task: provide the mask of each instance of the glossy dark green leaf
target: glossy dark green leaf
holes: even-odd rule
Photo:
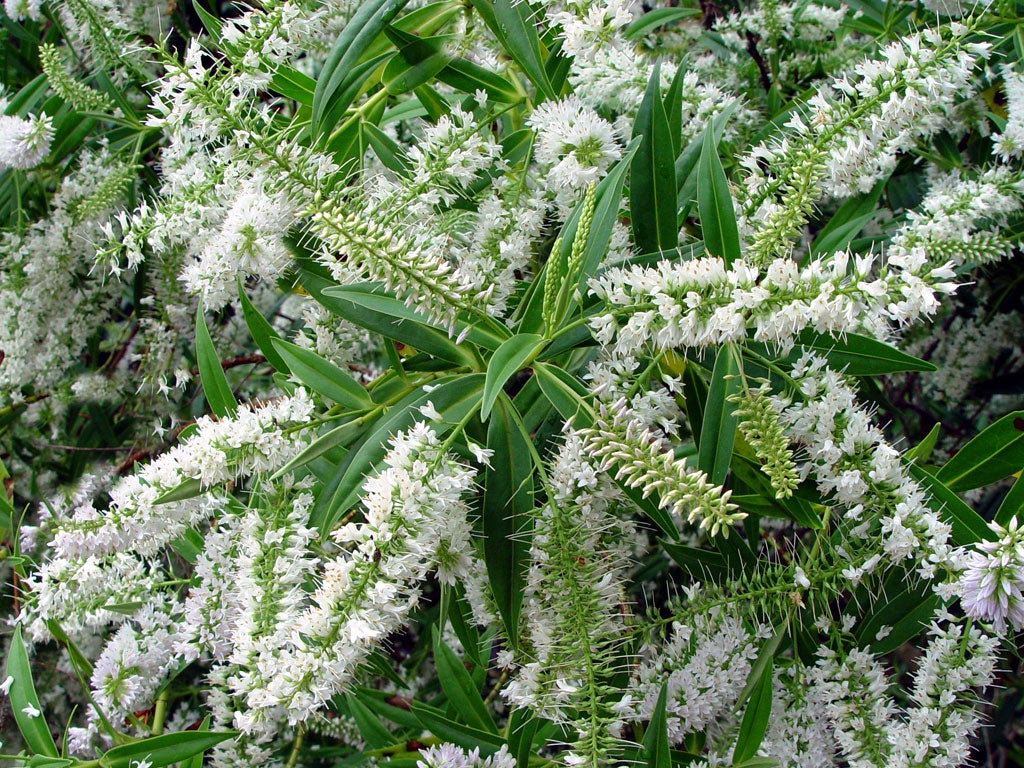
[[[262,314],[257,310],[249,299],[240,281],[239,283],[239,296],[244,318],[252,338],[268,361],[276,371],[287,374],[291,371],[282,357],[273,346],[275,340],[280,340],[280,337]]]
[[[841,339],[806,328],[798,337],[799,346],[816,351],[826,358],[831,368],[853,376],[871,376],[906,371],[936,371],[934,364],[918,359],[876,339],[853,333],[846,333]],[[798,349],[787,359],[795,361],[800,353]]]
[[[564,420],[573,422],[577,427],[585,427],[593,423],[593,414],[587,400],[588,392],[585,386],[573,376],[563,369],[547,363],[537,362],[533,368],[542,392],[559,413]]]
[[[235,416],[237,410],[237,402],[231,390],[205,321],[201,303],[196,312],[196,341],[197,361],[204,395],[213,413],[220,418]]]
[[[470,0],[498,39],[502,47],[512,58],[545,99],[554,99],[558,97],[553,88],[544,65],[543,53],[535,24],[534,12],[529,3],[522,0]]]
[[[638,17],[624,29],[623,34],[626,39],[638,41],[652,31],[660,27],[670,25],[688,18],[702,14],[700,9],[691,7],[670,7],[668,8],[656,8]]]
[[[468,750],[479,749],[481,756],[490,756],[498,751],[506,743],[500,736],[449,719],[440,710],[418,702],[413,702],[410,709],[421,725],[442,741],[450,742]]]
[[[382,75],[382,80],[388,93],[394,95],[407,93],[424,84],[432,81],[453,59],[445,44],[451,40],[451,36],[436,36],[425,38],[405,34],[401,42],[397,42],[399,55],[392,58],[387,64]]]
[[[728,472],[739,419],[735,414],[735,404],[729,399],[740,392],[742,385],[740,380],[741,362],[735,344],[727,344],[719,349],[712,375],[703,417],[698,455],[698,468],[706,473],[711,483],[718,485],[724,484]]]
[[[154,503],[157,505],[182,501],[197,496],[203,492],[203,487],[201,481],[196,478],[188,478],[174,488],[166,492],[157,498]]]
[[[293,68],[279,65],[270,82],[270,88],[283,96],[307,107],[312,106],[316,82],[313,78]]]
[[[713,129],[705,130],[701,154],[697,168],[696,192],[701,230],[705,247],[709,255],[723,258],[726,264],[730,264],[741,257],[740,244],[735,212],[729,184],[719,157]]]
[[[728,577],[729,571],[726,561],[722,554],[714,550],[707,550],[666,540],[660,540],[661,546],[677,565],[689,574],[695,581],[720,583]]]
[[[886,584],[886,588],[870,611],[862,620],[855,631],[858,647],[870,647],[872,652],[880,654],[890,653],[920,634],[934,617],[935,611],[940,601],[929,583],[910,577],[904,584]]]
[[[329,531],[341,515],[356,503],[364,480],[375,471],[388,449],[389,440],[398,432],[409,429],[415,422],[425,420],[418,408],[429,402],[450,424],[459,421],[471,410],[478,406],[484,379],[483,374],[468,374],[437,380],[430,392],[418,388],[394,405],[351,449],[338,466],[333,480],[324,487],[311,513],[311,523],[324,532]]]
[[[939,514],[940,518],[952,526],[952,542],[959,546],[964,546],[984,540],[994,540],[996,536],[983,519],[954,492],[938,479],[912,463],[908,468],[911,476],[931,494],[933,500],[930,506]]]
[[[941,428],[941,424],[936,423],[922,441],[905,453],[903,458],[920,466],[926,464],[929,460],[936,444]]]
[[[547,342],[543,337],[537,334],[519,334],[505,341],[494,353],[488,363],[481,407],[481,419],[487,419],[498,397],[507,381],[516,373],[532,361]]]
[[[530,541],[527,534],[532,523],[533,493],[534,489],[533,468],[527,440],[512,419],[511,410],[514,406],[504,396],[497,401],[488,424],[487,447],[494,452],[483,478],[482,516],[484,559],[493,596],[508,637],[514,648],[518,643],[520,614],[529,562]]]
[[[1004,498],[993,518],[996,523],[1005,527],[1015,518],[1020,519],[1022,510],[1024,512],[1024,473],[1017,478]]]
[[[497,736],[498,730],[489,714],[480,692],[462,662],[444,642],[436,624],[433,628],[433,653],[439,681],[449,701],[463,721],[473,727]]]
[[[202,752],[193,755],[190,759],[179,764],[181,768],[203,768],[204,757]],[[195,729],[196,732],[209,732],[210,715],[206,715]]]
[[[428,318],[389,294],[378,283],[362,283],[328,288],[323,291],[324,295],[348,300],[373,312],[383,314],[398,320],[404,319],[433,328],[447,336],[447,330],[432,323]],[[512,335],[501,323],[488,317],[471,318],[461,315],[455,319],[454,334],[486,349],[495,350]]]
[[[285,361],[293,376],[315,392],[342,406],[354,410],[359,410],[374,406],[371,399],[364,388],[354,380],[350,374],[321,357],[311,350],[277,339],[272,344]]]
[[[653,68],[645,95],[638,110],[633,129],[633,138],[641,140],[631,163],[629,192],[631,223],[635,242],[642,252],[672,249],[678,245],[677,202],[674,149],[668,119],[661,96],[660,61]]]
[[[335,448],[349,444],[368,428],[365,417],[347,420],[318,437],[305,449],[277,471],[272,477],[277,478],[282,477],[305,465]]]
[[[513,710],[509,718],[508,729],[508,741],[509,751],[516,760],[517,768],[528,768],[529,758],[534,753],[533,746],[533,740],[539,725],[539,720],[530,710],[523,708],[518,708]]]
[[[351,99],[337,98],[351,72],[370,45],[409,0],[367,0],[357,5],[357,9],[335,42],[316,83],[312,108],[311,126],[312,136],[315,140],[332,127],[337,118],[351,103]]]
[[[644,736],[644,756],[648,768],[672,768],[670,745],[668,734],[666,711],[667,699],[667,682],[664,682],[661,688],[654,712]]]
[[[378,749],[386,747],[395,743],[396,738],[383,724],[377,715],[364,705],[356,695],[348,694],[345,698],[349,713],[355,722],[360,734],[370,749]]]
[[[12,678],[8,693],[10,705],[19,731],[26,745],[32,753],[56,758],[59,754],[42,709],[35,688],[28,654],[22,635],[22,628],[20,622],[15,627],[10,643],[4,674],[5,678]]]
[[[99,760],[100,768],[135,768],[144,763],[153,768],[159,768],[189,759],[224,741],[236,737],[236,732],[184,731],[151,737],[113,748],[105,753]]]
[[[454,58],[438,76],[439,80],[468,94],[474,94],[478,90],[485,90],[490,100],[501,103],[517,103],[524,98],[504,77],[464,58]]]
[[[363,304],[355,303],[355,296],[327,294],[327,289],[339,289],[335,284],[303,270],[300,276],[300,283],[316,300],[332,312],[368,330],[382,335],[418,350],[461,366],[474,366],[476,362],[472,355],[458,346],[446,333],[420,323],[380,311],[371,311]]]
[[[992,484],[1024,469],[1024,411],[1016,411],[1005,416],[990,425],[966,444],[939,470],[936,477],[953,491],[959,492]]]
[[[755,756],[763,741],[772,707],[773,681],[773,669],[772,656],[768,656],[768,661],[761,670],[759,676],[752,689],[740,727],[732,758],[734,765],[742,763]]]
[[[408,174],[411,165],[403,149],[386,133],[372,123],[363,121],[361,125],[361,129],[374,152],[383,165],[393,172],[403,176]]]

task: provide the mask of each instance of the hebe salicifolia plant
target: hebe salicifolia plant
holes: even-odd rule
[[[989,730],[989,753],[975,752],[986,718],[1011,719],[1017,699],[993,691],[1024,622],[1024,480],[1024,414],[1018,406],[1021,316],[1017,251],[1024,191],[1024,93],[1017,3],[790,0],[653,7],[623,0],[268,1],[250,5],[109,0],[6,0],[0,135],[0,371],[9,644],[3,685],[17,729],[2,758],[28,766],[565,766],[960,766],[1010,748],[1014,729]]]

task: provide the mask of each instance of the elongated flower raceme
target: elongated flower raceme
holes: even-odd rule
[[[253,679],[260,683],[244,695],[249,712],[236,719],[236,725],[247,731],[256,730],[263,719],[283,714],[292,725],[305,720],[324,708],[330,698],[345,688],[369,653],[400,627],[419,599],[426,574],[436,570],[439,579],[449,583],[464,576],[471,561],[470,527],[466,517],[469,508],[462,496],[473,488],[474,472],[443,453],[436,435],[425,423],[418,423],[407,432],[394,436],[382,470],[364,484],[364,522],[347,524],[334,532],[334,539],[345,548],[335,557],[326,561],[310,604],[281,635],[282,644],[265,648],[255,661]]]
[[[869,256],[851,256],[841,251],[828,259],[817,259],[802,267],[788,258],[774,260],[763,272],[742,259],[728,267],[721,258],[709,257],[680,262],[661,261],[654,267],[613,268],[591,281],[591,291],[610,305],[610,311],[594,316],[589,323],[600,343],[613,346],[619,354],[630,354],[645,348],[658,350],[710,346],[745,340],[751,331],[754,339],[788,348],[798,334],[806,328],[829,333],[859,332],[885,339],[891,334],[891,323],[905,324],[936,312],[940,297],[955,290],[949,265],[932,266],[920,252],[891,257],[876,267],[876,260]]]
[[[301,432],[287,433],[284,428],[303,425],[312,413],[313,403],[304,390],[300,389],[293,396],[271,401],[261,406],[242,406],[235,417],[215,421],[205,416],[197,422],[198,431],[182,443],[143,467],[137,474],[121,480],[110,492],[110,502],[106,510],[97,510],[90,502],[76,508],[54,537],[53,548],[64,557],[81,558],[118,551],[152,555],[182,534],[185,529],[212,514],[221,504],[216,495],[200,494],[188,499],[159,504],[160,497],[191,480],[206,488],[245,475],[276,470],[293,457],[306,445],[307,439]]]
[[[660,506],[680,520],[707,530],[713,537],[721,531],[726,536],[732,526],[747,516],[728,501],[731,492],[709,482],[704,472],[690,469],[684,460],[676,460],[654,433],[630,418],[624,403],[620,402],[610,414],[606,411],[596,420],[594,426],[582,431],[586,444],[586,451],[597,459],[601,470],[610,473],[630,487],[641,489],[645,497],[657,493]]]
[[[580,435],[570,430],[556,458],[550,476],[552,499],[535,511],[531,548],[531,561],[524,598],[529,645],[528,658],[502,694],[510,704],[526,708],[554,722],[568,726],[580,734],[569,756],[562,756],[568,765],[603,765],[613,733],[622,727],[610,696],[612,679],[622,663],[621,646],[626,641],[624,577],[631,562],[631,547],[637,533],[634,524],[613,514],[621,495],[607,476],[597,471]]]
[[[929,580],[938,579],[936,589],[947,595],[950,586],[942,578],[957,571],[959,558],[949,542],[951,528],[930,506],[938,506],[913,479],[901,461],[899,453],[886,441],[880,429],[873,425],[870,413],[857,403],[856,392],[842,375],[830,369],[825,359],[808,352],[793,367],[793,377],[800,388],[799,396],[792,401],[776,397],[774,407],[790,441],[803,446],[803,458],[797,463],[802,476],[811,476],[821,493],[844,512],[851,548],[867,544],[868,559],[852,563],[843,575],[855,585],[880,564],[883,555],[895,564],[910,560],[920,577]]]
[[[978,60],[988,55],[989,45],[967,41],[970,30],[965,24],[954,23],[940,29],[926,30],[889,44],[878,57],[860,62],[849,77],[836,79],[810,99],[804,114],[791,117],[782,138],[753,148],[741,163],[748,173],[742,182],[739,203],[741,227],[746,233],[746,257],[756,264],[768,264],[774,257],[787,254],[798,229],[805,224],[816,200],[826,194],[841,197],[868,191],[895,168],[898,153],[911,148],[918,137],[930,137],[948,124],[953,105],[973,94],[972,74]]]

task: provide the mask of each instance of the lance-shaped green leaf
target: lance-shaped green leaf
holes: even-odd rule
[[[5,671],[5,678],[11,678],[8,694],[12,711],[20,733],[26,745],[33,754],[55,757],[59,754],[41,707],[34,685],[28,654],[23,640],[21,623],[16,626],[10,642]]]
[[[239,296],[244,318],[252,338],[268,361],[276,371],[286,374],[290,372],[283,358],[273,346],[275,339],[279,341],[280,337],[262,314],[255,307],[247,296],[241,281],[239,281]]]
[[[705,132],[697,173],[697,191],[698,211],[705,248],[709,255],[723,258],[727,265],[740,258],[741,250],[735,212],[727,178],[721,163],[713,130],[709,127]]]
[[[383,311],[371,311],[363,304],[356,304],[355,296],[343,295],[339,292],[340,287],[316,275],[304,271],[300,276],[301,285],[320,303],[333,313],[355,323],[363,328],[457,365],[473,366],[476,362],[471,354],[461,348],[445,333],[422,323],[409,320],[402,316]]]
[[[453,60],[453,55],[447,52],[446,43],[452,40],[452,35],[442,35],[423,38],[391,28],[386,28],[385,32],[398,48],[398,56],[393,57],[387,64],[382,75],[382,80],[388,93],[395,95],[406,93],[434,79]]]
[[[534,12],[528,2],[512,0],[471,0],[472,4],[480,13],[481,17],[498,39],[502,47],[511,57],[546,99],[555,99],[558,95],[554,90],[545,68],[542,49],[535,25]]]
[[[152,768],[159,768],[183,761],[203,752],[220,743],[236,736],[235,732],[184,731],[156,736],[113,748],[104,754],[99,761],[100,768],[136,768],[140,765],[146,765]]]
[[[480,730],[488,732],[497,736],[498,730],[488,712],[479,690],[473,681],[462,662],[444,642],[436,623],[433,628],[433,653],[439,681],[448,699],[464,722]]]
[[[335,42],[317,81],[313,99],[311,125],[313,139],[317,139],[334,124],[338,117],[351,103],[351,98],[339,98],[339,92],[344,90],[346,80],[370,45],[409,0],[368,0],[359,4],[356,11]]]
[[[822,354],[828,361],[830,367],[853,376],[872,376],[907,371],[933,371],[937,370],[933,364],[912,356],[878,340],[855,333],[847,333],[840,339],[826,333],[818,333],[810,329],[805,329],[798,337],[799,345]],[[788,359],[794,362],[801,353],[796,350]]]
[[[518,643],[520,614],[529,560],[530,541],[526,535],[532,522],[533,492],[533,466],[527,440],[513,420],[510,410],[515,407],[504,396],[497,401],[488,424],[487,447],[494,452],[483,478],[482,518],[484,554],[491,590],[508,637],[514,648]]]
[[[654,712],[644,737],[644,754],[648,768],[671,768],[672,764],[667,725],[666,709],[667,705],[667,682],[664,682],[661,688]]]
[[[499,751],[506,742],[500,736],[471,726],[453,721],[445,716],[440,710],[418,702],[413,702],[410,709],[422,726],[442,741],[451,742],[467,750],[478,749],[481,756],[489,756]]]
[[[661,96],[660,60],[654,67],[634,123],[633,138],[640,138],[640,143],[631,163],[630,180],[630,218],[635,241],[642,253],[675,248],[678,244],[677,203],[674,148],[669,122]]]
[[[1000,505],[994,517],[994,521],[1001,526],[1007,526],[1015,517],[1019,519],[1024,508],[1024,472],[1017,478]]]
[[[920,634],[931,620],[940,601],[929,583],[917,580],[897,570],[886,582],[871,610],[864,615],[855,631],[858,647],[870,647],[874,653],[889,653]]]
[[[772,658],[770,654],[752,689],[740,727],[732,758],[734,766],[743,763],[755,756],[763,741],[772,707],[773,667]]]
[[[907,467],[912,477],[930,493],[933,499],[930,505],[944,521],[952,525],[952,540],[956,545],[963,546],[985,540],[996,540],[996,535],[982,517],[941,481],[912,463]]]
[[[214,414],[221,418],[234,416],[237,411],[237,402],[231,390],[205,321],[201,303],[196,312],[196,338],[197,360],[204,395]]]
[[[481,419],[487,419],[496,400],[502,389],[511,376],[530,363],[547,343],[545,338],[537,334],[519,334],[505,341],[494,353],[488,363],[481,407]]]
[[[729,467],[739,419],[735,413],[735,406],[731,398],[741,391],[741,360],[734,344],[728,344],[719,349],[712,375],[700,433],[698,457],[698,467],[707,474],[711,484],[720,485],[725,481]]]
[[[350,714],[363,738],[371,749],[378,749],[386,747],[395,743],[396,737],[384,726],[379,717],[362,703],[359,698],[351,694],[347,694],[345,700]]]
[[[967,443],[939,470],[936,477],[953,491],[964,491],[992,484],[1024,469],[1024,411],[1016,411],[1005,416],[992,424]]]
[[[354,410],[360,410],[374,406],[365,389],[360,385],[347,373],[312,351],[278,339],[273,342],[274,347],[285,361],[292,374],[312,390],[338,404]]]
[[[325,532],[330,530],[339,517],[357,501],[360,489],[366,477],[374,472],[387,451],[389,440],[399,431],[407,430],[413,423],[425,419],[418,409],[429,401],[442,417],[450,423],[458,422],[472,409],[478,406],[484,378],[483,374],[469,374],[438,380],[429,392],[421,386],[394,405],[384,418],[380,419],[351,449],[338,466],[332,479],[322,490],[311,512],[311,524]]]

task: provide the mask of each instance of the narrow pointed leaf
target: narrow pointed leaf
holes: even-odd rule
[[[964,491],[991,484],[1024,470],[1024,411],[1017,411],[1007,415],[990,425],[965,445],[939,470],[936,477],[953,491]]]
[[[338,404],[354,410],[365,409],[374,405],[365,389],[354,380],[351,375],[313,352],[281,340],[275,340],[272,344],[285,361],[293,375],[312,390]]]
[[[318,139],[325,131],[330,129],[336,119],[351,103],[351,99],[341,99],[337,98],[351,72],[370,45],[409,0],[368,0],[359,4],[356,11],[335,42],[317,81],[313,100],[311,126],[314,139]]]
[[[436,625],[433,629],[433,652],[439,680],[446,695],[464,721],[475,728],[497,735],[498,730],[489,714],[479,691],[462,662],[444,642]]]
[[[104,754],[99,761],[101,768],[135,768],[143,763],[153,768],[159,768],[186,760],[224,741],[235,737],[238,733],[232,732],[182,731],[182,732],[160,735],[113,748]]]
[[[735,404],[728,399],[741,390],[739,375],[741,370],[739,357],[734,344],[728,344],[719,349],[712,375],[700,433],[698,457],[698,467],[707,474],[713,484],[720,485],[725,481],[731,461],[738,420],[735,414]]]
[[[648,768],[672,768],[671,756],[667,725],[666,709],[667,699],[667,682],[662,685],[654,712],[644,737],[644,754]]]
[[[483,481],[482,515],[484,559],[492,592],[508,638],[514,647],[518,644],[520,615],[529,561],[530,542],[525,536],[532,521],[533,493],[533,468],[526,439],[513,421],[509,409],[515,407],[503,396],[497,401],[488,424],[487,446],[493,453]]]
[[[252,338],[268,361],[277,372],[288,374],[290,371],[283,358],[274,347],[273,342],[281,338],[262,314],[252,305],[240,281],[239,286],[239,296],[244,318]]]
[[[22,635],[22,628],[20,623],[16,626],[10,642],[4,676],[13,678],[8,693],[11,710],[23,739],[32,753],[56,758],[59,754],[42,709],[35,688],[28,654]]]
[[[768,661],[762,669],[750,695],[740,727],[732,758],[734,765],[744,763],[755,756],[763,741],[772,707],[773,679],[773,670],[772,657],[768,655]]]
[[[487,419],[499,394],[510,377],[531,362],[539,351],[547,342],[543,337],[537,334],[519,334],[507,340],[496,350],[488,363],[481,407],[481,419]]]
[[[630,216],[635,242],[643,253],[673,248],[678,245],[677,200],[674,147],[669,122],[661,97],[660,62],[654,67],[634,124],[633,137],[641,140],[632,161],[630,175]]]
[[[740,244],[735,212],[727,178],[719,158],[717,145],[711,129],[705,131],[700,159],[697,170],[697,192],[698,210],[705,247],[709,255],[723,258],[726,264],[730,264],[741,257]]]
[[[229,386],[204,318],[201,303],[196,312],[196,338],[197,360],[203,392],[212,412],[220,418],[234,416],[237,411],[237,402]]]

